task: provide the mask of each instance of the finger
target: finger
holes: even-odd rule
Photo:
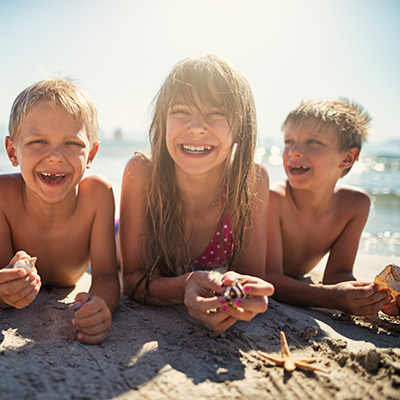
[[[272,296],[274,293],[274,286],[268,282],[260,280],[260,282],[256,283],[247,283],[243,284],[243,286],[244,290],[247,295],[258,296]]]
[[[88,344],[98,344],[102,342],[107,337],[108,333],[109,332],[105,332],[97,335],[90,335],[83,333],[79,332],[77,336],[77,340],[80,342]]]
[[[26,270],[22,268],[13,269],[11,268],[4,268],[0,270],[0,284],[9,282],[20,279],[26,276]]]
[[[390,301],[392,297],[391,294],[390,289],[382,289],[377,291],[372,294],[367,298],[370,303],[376,303],[380,301],[384,301],[386,298],[386,302]]]
[[[9,296],[2,298],[6,303],[18,309],[24,308],[30,304],[36,297],[39,292],[41,285],[41,281],[34,286],[25,286],[15,293]]]
[[[379,311],[383,307],[388,303],[387,298],[384,298],[383,300],[370,304],[360,307],[361,312],[363,316],[372,316],[376,315]]]
[[[185,306],[189,309],[195,310],[203,313],[207,312],[213,309],[218,309],[224,306],[225,302],[223,298],[219,296],[209,297],[207,298],[196,295],[192,296],[188,295],[189,296],[185,296]]]

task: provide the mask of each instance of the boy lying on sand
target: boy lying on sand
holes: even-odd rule
[[[311,101],[303,102],[290,113],[283,124],[284,142],[283,163],[287,178],[272,185],[268,210],[266,279],[275,286],[275,299],[301,306],[323,307],[340,310],[350,314],[366,316],[374,315],[381,309],[390,314],[398,314],[398,307],[395,301],[390,302],[390,294],[388,290],[379,290],[378,284],[355,281],[353,274],[353,265],[357,251],[360,237],[369,213],[370,199],[366,193],[356,188],[338,183],[339,178],[347,174],[359,156],[362,143],[366,138],[370,121],[369,115],[358,105],[352,104],[345,100],[338,101]],[[311,271],[327,252],[329,256],[323,278],[323,285],[311,285],[295,279]]]
[[[21,173],[0,176],[0,266],[13,266],[18,260],[31,258],[27,254],[37,257],[36,269],[29,273],[23,268],[4,268],[0,270],[0,306],[25,307],[35,299],[42,284],[64,287],[75,285],[91,264],[92,284],[89,293],[79,293],[75,300],[75,316],[71,323],[78,329],[78,340],[88,343],[100,343],[107,335],[111,326],[111,313],[118,302],[120,291],[116,262],[114,232],[114,199],[111,185],[102,178],[95,176],[83,177],[85,169],[89,168],[97,152],[99,144],[98,140],[97,112],[93,103],[81,89],[64,78],[56,78],[42,81],[30,86],[17,97],[12,107],[9,128],[10,135],[6,139],[6,152],[13,166],[19,166]]]

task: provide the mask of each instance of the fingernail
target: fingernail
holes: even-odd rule
[[[235,303],[235,305],[240,306],[242,303],[243,302],[239,299],[237,299]]]
[[[78,302],[74,303],[72,306],[71,304],[71,308],[73,311],[77,311],[82,307],[82,303]]]
[[[227,311],[228,310],[227,306],[223,306],[222,309],[223,311]]]
[[[221,299],[221,304],[226,304],[226,300],[225,299]]]
[[[245,286],[244,289],[244,291],[248,293],[250,291],[250,287]]]

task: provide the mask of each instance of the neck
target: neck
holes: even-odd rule
[[[209,207],[220,203],[221,199],[222,189],[223,173],[216,173],[211,176],[181,176],[177,173],[177,184],[180,191],[183,202],[186,204],[188,210],[192,210],[192,211]]]
[[[42,199],[36,194],[32,193],[25,189],[24,196],[24,201],[25,207],[29,215],[33,216],[32,217],[41,221],[51,221],[56,222],[62,219],[69,219],[75,210],[78,202],[78,191],[72,194],[67,198],[60,202],[54,203],[47,202]]]
[[[324,188],[320,190],[316,190],[296,189],[290,186],[289,185],[289,189],[294,203],[298,209],[309,210],[314,210],[317,214],[319,210],[322,210],[329,205],[329,203],[333,196],[334,192],[334,187],[328,190]]]

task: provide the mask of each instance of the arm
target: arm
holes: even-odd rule
[[[372,315],[376,314],[384,302],[385,293],[377,293],[373,284],[366,284],[354,282],[341,283],[334,285],[316,285],[305,283],[284,275],[283,268],[283,245],[281,225],[281,216],[284,211],[284,194],[278,189],[274,191],[271,191],[268,212],[267,235],[267,251],[266,274],[267,279],[275,286],[275,298],[279,301],[293,304],[298,306],[321,307],[340,310],[351,314],[360,315]],[[346,273],[341,273],[343,277],[350,277],[348,268]]]
[[[92,175],[80,190],[87,192],[81,194],[92,197],[92,204],[96,205],[90,239],[90,255],[92,282],[89,293],[79,293],[74,300],[84,305],[75,314],[73,323],[79,331],[78,340],[88,343],[99,343],[107,336],[111,326],[111,314],[119,301],[120,289],[116,258],[114,226],[114,198],[111,185],[98,177]]]
[[[9,211],[13,206],[18,207],[19,203],[18,199],[22,197],[22,188],[21,186],[22,180],[19,175],[2,175],[0,178],[0,208],[0,307],[6,307],[11,306],[17,308],[22,308],[30,304],[36,297],[39,292],[41,285],[41,281],[36,269],[29,274],[23,269],[12,269],[3,267],[15,264],[18,260],[28,257],[26,253],[21,251],[14,255],[10,223]]]
[[[323,284],[335,284],[340,282],[356,280],[353,274],[353,267],[359,244],[360,238],[368,217],[370,206],[370,200],[367,194],[359,191],[351,190],[346,190],[341,193],[342,199],[338,201],[345,203],[350,209],[346,212],[349,216],[349,221],[331,248],[323,279]]]
[[[119,233],[121,256],[123,290],[126,295],[130,297],[134,296],[135,301],[144,302],[145,298],[145,279],[135,292],[136,286],[146,272],[146,257],[145,250],[147,247],[147,233],[145,213],[146,213],[146,186],[151,162],[141,155],[135,155],[128,163],[125,169],[122,182]],[[156,305],[182,303],[184,300],[185,284],[189,274],[171,278],[162,277],[157,275],[157,271],[155,271],[149,285],[149,294],[145,302]]]
[[[265,275],[266,248],[267,238],[266,226],[269,195],[269,180],[267,171],[265,167],[260,165],[256,165],[258,178],[255,190],[256,196],[250,226],[245,232],[242,248],[239,255],[237,264],[234,268],[238,273],[255,276],[264,279]]]

